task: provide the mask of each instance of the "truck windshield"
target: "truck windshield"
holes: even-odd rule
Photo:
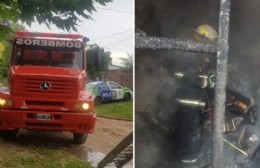
[[[14,46],[13,53],[12,65],[19,65],[40,66],[48,66],[61,67],[72,68],[83,69],[83,50],[81,49],[77,49],[51,48],[46,48],[48,47],[43,48],[32,46],[22,47],[18,46]]]

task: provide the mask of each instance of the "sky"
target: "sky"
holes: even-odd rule
[[[133,55],[134,49],[134,7],[133,0],[114,0],[113,2],[109,3],[105,6],[100,5],[95,3],[95,5],[97,12],[93,13],[92,20],[81,19],[82,22],[78,22],[78,26],[76,27],[79,33],[89,38],[90,40],[87,44],[96,44],[105,49],[105,51],[110,51],[113,59],[112,63],[116,65],[121,65],[120,59],[118,58],[127,56],[128,53]],[[51,26],[51,30],[47,28],[45,24],[39,25],[38,23],[34,23],[29,27],[25,25],[27,30],[29,31],[46,32],[67,33],[65,30],[60,29],[53,25]],[[73,30],[71,33],[75,33]]]

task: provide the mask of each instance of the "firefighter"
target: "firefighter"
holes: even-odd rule
[[[210,25],[206,24],[202,25],[198,26],[194,31],[193,29],[193,37],[195,41],[202,42],[206,42],[215,43],[217,38],[217,33],[215,29]]]
[[[175,138],[176,150],[178,155],[183,163],[191,163],[196,162],[198,157],[200,153],[201,133],[201,120],[200,116],[202,111],[206,104],[205,91],[204,89],[209,88],[214,88],[214,83],[213,76],[209,77],[207,72],[209,72],[211,68],[209,59],[207,55],[199,54],[193,55],[188,55],[185,60],[185,55],[181,55],[182,64],[178,62],[180,71],[175,73],[176,78],[180,79],[178,83],[178,89],[176,89],[176,100],[178,107],[176,113],[176,131]],[[213,27],[209,25],[202,25],[193,31],[193,39],[199,42],[214,43],[217,37],[217,33]]]

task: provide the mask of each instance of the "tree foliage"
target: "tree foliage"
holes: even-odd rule
[[[93,71],[98,70],[107,70],[108,68],[108,64],[110,57],[111,52],[106,51],[102,48],[98,46],[93,46],[95,47],[91,47],[86,51],[87,59],[87,70]],[[98,60],[96,59],[100,59],[99,61],[100,65],[97,65]]]
[[[0,58],[1,58],[5,49],[4,43],[3,45],[0,41]]]
[[[46,24],[49,28],[52,24],[60,28],[68,31],[71,30],[75,30],[76,32],[76,27],[75,27],[80,20],[80,18],[91,19],[92,13],[96,11],[94,4],[98,4],[105,5],[112,0],[1,0],[0,5],[0,31],[1,33],[0,38],[7,34],[12,30],[7,23],[8,22],[17,23],[18,19],[19,20],[26,24],[30,26],[32,22],[36,21],[41,24]]]
[[[8,73],[8,66],[10,63],[10,59],[12,47],[12,42],[10,40],[2,40],[1,43],[2,44],[4,45],[4,50],[1,57],[0,58],[0,76],[6,77]],[[14,31],[21,30],[25,30],[25,29],[22,25],[15,23],[17,24],[10,24],[10,28]],[[13,33],[8,32],[5,36],[6,39],[12,39],[13,37]]]
[[[127,56],[125,57],[121,57],[120,59],[122,63],[123,64],[125,69],[127,70],[131,70],[132,72],[133,68],[133,55],[131,54],[127,54]]]
[[[1,21],[9,20],[16,21],[18,20],[18,15],[19,13],[18,8],[18,4],[16,0],[1,0],[0,5],[1,5],[0,12],[0,17]]]
[[[82,17],[86,19],[91,19],[91,14],[96,10],[94,6],[94,2],[104,5],[108,2],[111,2],[111,0],[18,0],[18,6],[20,14],[20,20],[25,23],[29,25],[35,20],[40,23],[44,23],[48,26],[53,24],[60,28],[68,31],[72,29],[76,31],[76,26],[78,21],[80,21],[79,17]]]
[[[89,72],[88,74],[93,76],[94,79],[97,76],[99,76],[99,71],[106,70],[108,69],[108,67],[110,56],[111,53],[96,45],[95,46],[91,46],[86,52],[87,58],[87,71]],[[98,65],[98,61],[99,63],[101,65]],[[98,60],[99,59],[101,60]]]
[[[10,32],[13,32],[10,26],[10,22],[16,23],[18,21],[19,15],[18,4],[16,0],[1,0],[0,5],[0,39],[5,39],[9,36]]]

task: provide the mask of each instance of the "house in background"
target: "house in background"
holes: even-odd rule
[[[101,79],[104,79],[115,82],[123,86],[130,87],[128,88],[133,88],[133,72],[130,70],[128,70],[123,67],[122,67],[115,65],[112,64],[112,58],[109,58],[108,66],[107,70],[102,71],[101,75]]]

